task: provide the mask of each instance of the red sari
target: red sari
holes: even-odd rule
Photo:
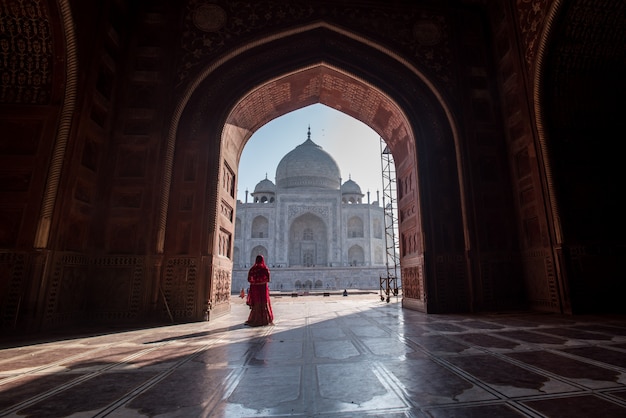
[[[250,285],[247,298],[247,303],[251,310],[248,319],[245,324],[251,326],[261,326],[273,324],[273,314],[270,299],[269,287],[270,277],[270,273],[269,269],[264,262],[263,256],[257,255],[255,263],[248,272],[248,281]]]

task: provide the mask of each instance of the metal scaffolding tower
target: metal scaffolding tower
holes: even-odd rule
[[[386,263],[387,271],[386,276],[380,276],[380,293],[381,301],[385,300],[389,303],[391,295],[398,296],[399,247],[398,234],[398,221],[396,216],[397,200],[397,190],[395,166],[391,152],[382,137],[380,139],[382,177],[383,189],[383,200],[385,232],[386,252]]]

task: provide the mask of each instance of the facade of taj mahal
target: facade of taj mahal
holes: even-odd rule
[[[369,191],[366,200],[358,184],[350,178],[342,183],[341,171],[335,160],[312,140],[310,127],[306,140],[284,156],[276,168],[276,184],[267,178],[260,181],[251,194],[252,202],[237,202],[233,262],[232,291],[236,293],[243,288],[247,288],[247,271],[258,254],[263,255],[272,273],[271,289],[278,291],[333,290],[346,288],[379,289],[382,277],[387,277],[387,250],[385,220],[385,212],[378,199],[370,201]]]

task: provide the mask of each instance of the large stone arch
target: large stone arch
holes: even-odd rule
[[[364,223],[361,217],[357,216],[352,216],[347,220],[348,238],[362,238],[364,235]]]
[[[363,249],[360,245],[352,245],[348,250],[348,259],[351,266],[359,266],[364,264],[365,258],[365,253]]]
[[[288,240],[288,254],[290,266],[304,266],[308,267],[317,266],[326,266],[328,259],[329,241],[328,228],[324,221],[320,216],[308,212],[298,216],[291,221],[289,225]]]
[[[626,60],[623,51],[626,35],[623,26],[626,2],[606,2],[593,8],[578,0],[570,1],[556,0],[547,8],[542,37],[537,42],[536,59],[532,74],[534,78],[532,100],[537,133],[536,145],[545,202],[546,233],[545,258],[554,261],[555,274],[550,274],[547,280],[561,311],[578,313],[623,311],[623,295],[626,290],[623,272],[624,235],[626,231],[626,222],[621,205],[615,204],[617,191],[622,189],[625,179],[622,153],[607,152],[605,147],[592,145],[591,139],[613,138],[623,125],[623,99],[626,86],[623,75],[626,68]],[[617,44],[622,52],[617,59],[614,53]],[[532,288],[540,287],[534,282]]]
[[[250,234],[251,232],[250,238],[269,238],[269,221],[267,217],[261,215],[257,215],[252,221],[251,228]]]
[[[404,216],[400,225],[402,275],[410,279],[404,281],[404,306],[431,312],[469,309],[471,285],[466,253],[467,231],[462,191],[459,185],[462,173],[454,123],[441,94],[415,67],[380,47],[322,22],[260,41],[241,49],[226,59],[209,67],[190,87],[189,92],[178,107],[179,112],[173,119],[170,138],[171,161],[167,158],[165,189],[172,192],[167,203],[178,201],[177,187],[170,188],[168,182],[178,177],[185,164],[184,156],[192,152],[207,160],[206,184],[207,207],[202,239],[196,242],[199,252],[205,249],[211,254],[220,233],[234,233],[233,222],[219,214],[235,206],[235,192],[232,186],[236,181],[239,158],[246,142],[256,129],[274,118],[314,103],[327,105],[363,122],[380,134],[391,150],[396,167],[398,190],[398,212]],[[233,265],[230,260],[212,255],[209,269],[214,277],[229,277]],[[168,231],[176,230],[178,219],[165,202],[161,213]],[[172,234],[161,233],[166,254]],[[423,251],[427,245],[431,250],[427,256]],[[210,288],[202,291],[210,298]],[[425,245],[425,235],[430,241]]]

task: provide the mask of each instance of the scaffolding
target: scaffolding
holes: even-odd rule
[[[391,295],[398,296],[399,245],[398,238],[398,222],[396,214],[397,202],[397,190],[395,166],[391,152],[381,136],[380,141],[383,195],[383,199],[382,203],[384,210],[385,239],[386,253],[386,276],[380,276],[380,295],[381,301],[389,302]]]

